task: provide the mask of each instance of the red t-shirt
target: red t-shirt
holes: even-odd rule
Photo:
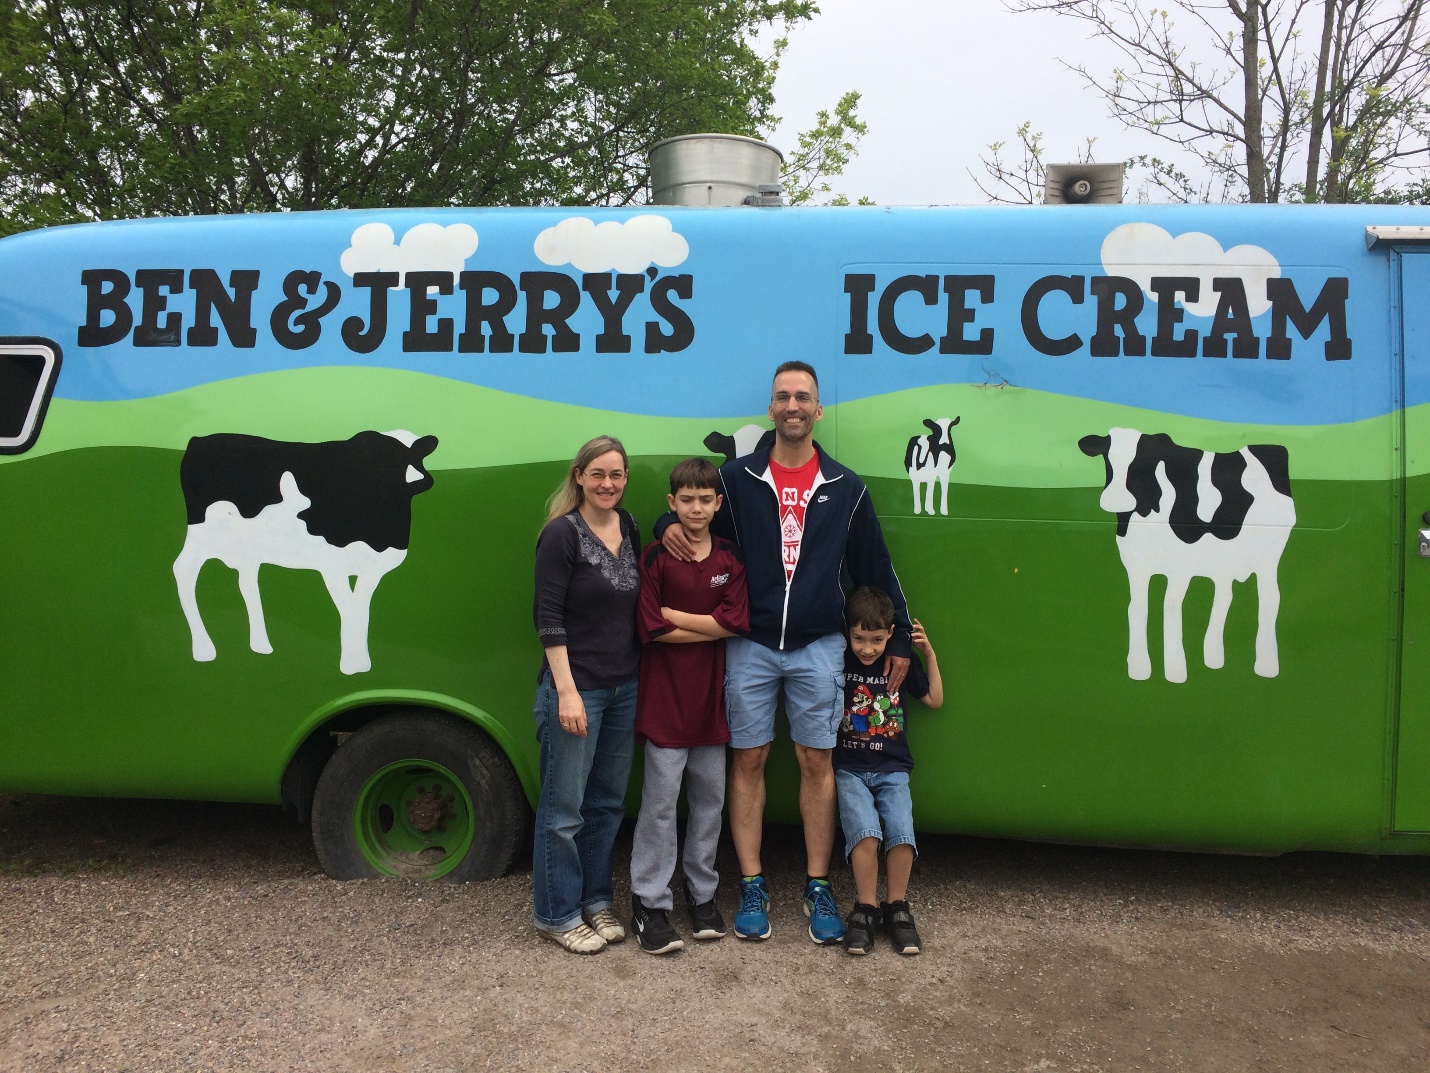
[[[792,580],[800,553],[806,509],[819,469],[819,459],[816,453],[808,462],[797,468],[787,468],[770,460],[769,471],[779,495],[781,533],[784,569],[787,583]]]
[[[723,640],[687,643],[663,643],[652,639],[672,627],[659,613],[662,606],[693,614],[712,615],[718,625],[736,634],[746,634],[749,628],[744,563],[735,543],[716,537],[709,556],[698,562],[681,562],[670,555],[659,541],[650,542],[641,555],[642,581],[636,622],[644,646],[641,657],[636,722],[636,738],[663,748],[688,748],[726,743],[730,740],[724,702],[725,647]]]

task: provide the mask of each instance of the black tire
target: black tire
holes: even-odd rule
[[[515,856],[527,827],[527,805],[520,783],[506,757],[485,732],[455,716],[406,710],[378,718],[350,736],[324,767],[314,794],[311,825],[315,851],[327,875],[344,880],[389,875],[460,882],[491,879],[503,874]]]

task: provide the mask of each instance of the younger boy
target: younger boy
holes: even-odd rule
[[[894,629],[894,605],[887,593],[865,586],[850,594],[846,606],[849,645],[845,659],[845,709],[833,758],[840,817],[856,886],[857,902],[847,917],[844,947],[852,956],[871,952],[877,913],[896,952],[916,956],[921,944],[907,900],[907,888],[916,851],[908,777],[913,763],[905,734],[902,696],[914,696],[934,710],[943,704],[943,689],[935,653],[917,619],[912,620],[911,641],[927,663],[926,673],[915,653],[900,691],[888,691],[884,652]],[[887,901],[876,907],[880,842],[885,850]]]
[[[725,754],[729,733],[723,700],[724,638],[749,632],[744,564],[737,545],[712,535],[708,528],[722,501],[719,472],[706,459],[688,458],[671,471],[669,503],[695,552],[692,561],[677,560],[656,540],[642,551],[638,627],[643,643],[637,701],[636,736],[644,745],[644,776],[641,807],[634,834],[631,869],[633,930],[643,951],[659,955],[683,948],[683,942],[667,918],[673,901],[669,886],[677,859],[676,805],[684,775],[688,809],[683,865],[685,896],[695,939],[720,939],[727,929],[715,901],[718,879],[715,864],[725,794]]]

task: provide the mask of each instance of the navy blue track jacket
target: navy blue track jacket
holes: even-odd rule
[[[887,649],[892,656],[910,656],[910,618],[905,597],[896,575],[865,485],[855,473],[837,462],[816,444],[820,470],[807,505],[800,554],[792,580],[787,585],[783,561],[778,494],[769,473],[769,448],[731,461],[720,468],[724,501],[711,526],[713,533],[736,541],[744,554],[750,614],[750,638],[772,649],[796,649],[822,637],[845,632],[844,592],[841,586],[841,568],[846,569],[855,587],[869,585],[887,591],[895,606],[895,631]],[[669,512],[655,526],[657,539],[676,517]]]

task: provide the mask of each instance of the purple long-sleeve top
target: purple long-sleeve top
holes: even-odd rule
[[[566,645],[571,674],[578,689],[612,688],[637,676],[641,646],[635,625],[640,583],[637,555],[640,545],[638,525],[629,512],[619,511],[623,539],[619,554],[614,556],[576,510],[547,523],[538,538],[535,557],[534,623],[543,647]]]

